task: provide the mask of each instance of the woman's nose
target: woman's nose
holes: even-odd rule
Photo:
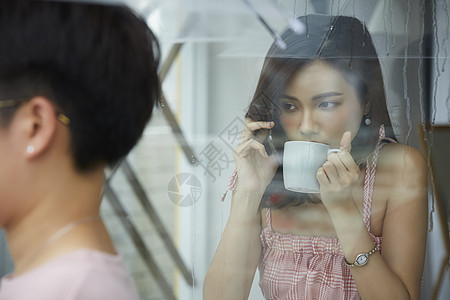
[[[302,118],[301,123],[299,129],[300,134],[304,136],[310,136],[316,133],[315,131],[316,129],[314,125],[314,120],[312,114],[308,112],[304,112]]]

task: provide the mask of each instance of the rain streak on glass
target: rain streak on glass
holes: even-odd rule
[[[408,55],[409,44],[408,31],[409,21],[411,9],[411,5],[410,1],[408,1],[405,21],[404,28],[405,43],[404,52],[403,75],[403,88],[404,98],[406,102],[406,113],[408,129],[405,140],[405,144],[410,144],[411,140],[410,141],[412,128],[411,115],[411,102],[410,98],[408,94],[408,79],[407,75]]]

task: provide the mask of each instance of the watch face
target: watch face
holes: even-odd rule
[[[359,254],[356,258],[355,264],[361,266],[366,264],[368,260],[368,255],[366,254]]]

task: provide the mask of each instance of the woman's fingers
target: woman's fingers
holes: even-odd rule
[[[334,153],[329,155],[327,162],[323,166],[324,170],[327,174],[330,180],[330,181],[334,181],[339,182],[345,185],[350,185],[357,181],[359,178],[360,171],[359,168],[349,153],[345,151],[341,151],[340,153]],[[332,164],[334,168],[330,168]],[[335,177],[329,177],[333,175]]]
[[[321,187],[325,185],[325,184],[329,184],[330,181],[329,180],[325,172],[323,167],[320,167],[316,173],[316,177]]]
[[[350,153],[351,149],[351,140],[352,142],[351,133],[350,131],[346,131],[343,135],[341,139],[340,146],[340,150],[343,151]]]
[[[335,180],[339,178],[338,173],[338,172],[335,165],[331,162],[330,161],[326,161],[323,165],[322,168],[329,181],[332,182],[337,181]]]
[[[274,126],[274,122],[256,121],[254,121],[250,119],[246,119],[240,142],[241,143],[243,143],[250,139],[254,138],[254,133],[256,130],[265,129],[270,129]]]
[[[253,139],[249,139],[237,147],[234,152],[238,157],[242,158],[247,157],[251,150],[256,150],[260,155],[264,157],[268,157],[268,154],[266,153],[264,145]]]
[[[359,168],[353,158],[349,153],[345,151],[342,151],[338,153],[333,153],[328,156],[328,161],[332,162],[336,167],[338,170],[338,174],[340,170],[345,170],[349,172],[354,172],[359,171]]]
[[[247,119],[245,125],[246,128],[253,132],[254,131],[263,128],[269,129],[273,127],[274,123],[273,121],[252,121],[251,119]]]

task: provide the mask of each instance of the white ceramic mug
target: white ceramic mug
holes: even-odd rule
[[[329,154],[340,152],[340,149],[331,149],[329,145],[314,142],[298,141],[290,141],[285,143],[283,158],[283,171],[284,185],[287,190],[304,193],[319,193],[320,187],[316,177],[317,170],[325,163]]]

